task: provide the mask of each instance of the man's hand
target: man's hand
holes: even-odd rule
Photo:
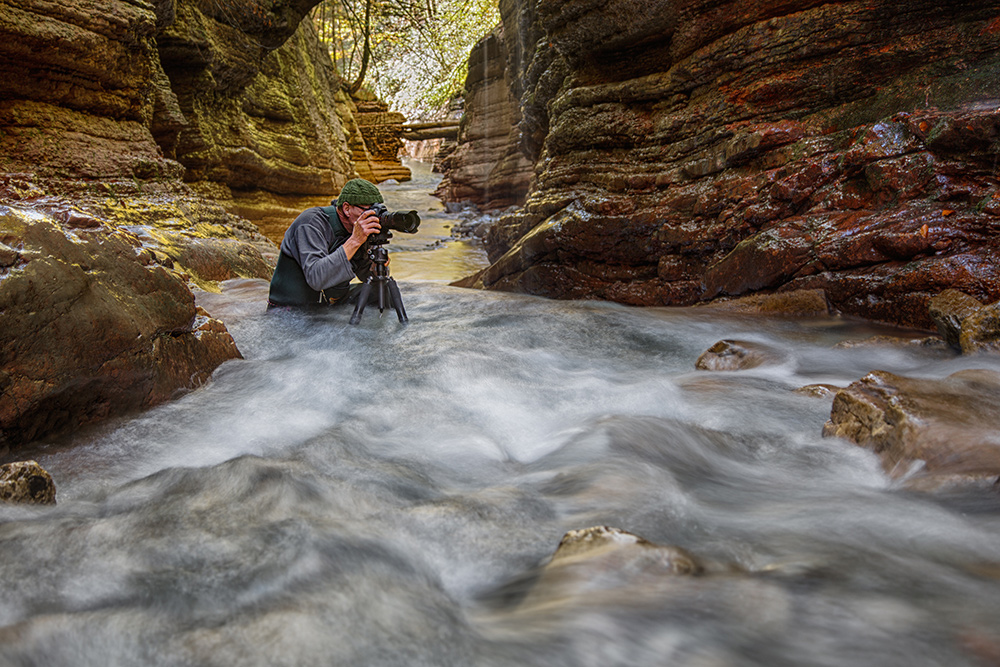
[[[352,238],[362,244],[367,240],[368,236],[381,230],[377,213],[369,209],[365,211],[355,223],[352,233]]]
[[[364,211],[361,215],[354,223],[351,235],[343,245],[347,258],[351,259],[356,252],[367,240],[368,236],[381,230],[377,213],[369,209]]]

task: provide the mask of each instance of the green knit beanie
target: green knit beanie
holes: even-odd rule
[[[345,203],[349,203],[355,206],[366,207],[376,203],[383,203],[383,198],[376,186],[367,180],[358,178],[347,181],[335,202],[338,207]]]

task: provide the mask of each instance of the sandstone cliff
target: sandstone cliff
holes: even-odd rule
[[[522,203],[528,187],[532,164],[520,150],[518,124],[520,120],[520,110],[508,72],[506,57],[508,51],[503,26],[499,26],[478,42],[471,51],[465,87],[465,112],[459,130],[458,146],[441,160],[441,168],[445,175],[435,195],[448,202],[469,202],[484,210],[496,209]]]
[[[223,324],[196,310],[192,289],[217,290],[217,282],[238,277],[269,278],[281,234],[302,207],[328,202],[346,179],[359,175],[375,179],[389,170],[368,149],[354,102],[345,93],[306,16],[316,0],[212,0],[89,0],[55,3],[38,0],[5,0],[0,6],[0,393],[0,450],[128,410],[152,405],[205,380],[218,364],[241,355]]]
[[[690,304],[730,295],[803,288],[824,290],[831,305],[844,313],[930,329],[926,301],[948,286],[990,302],[1000,298],[996,232],[1000,223],[1000,191],[996,174],[1000,124],[1000,2],[872,2],[655,0],[651,3],[523,0],[501,5],[506,34],[516,25],[527,38],[507,47],[507,77],[520,92],[519,134],[524,154],[535,162],[535,174],[523,207],[492,228],[488,243],[493,266],[465,283],[564,298],[601,298],[639,305]]]

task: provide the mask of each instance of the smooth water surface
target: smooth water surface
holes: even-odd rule
[[[889,484],[874,455],[844,441],[820,437],[831,403],[792,391],[813,382],[844,386],[876,368],[921,377],[941,377],[962,368],[1000,365],[917,349],[834,348],[839,341],[866,338],[876,330],[835,318],[808,321],[729,317],[694,309],[635,309],[604,303],[570,303],[448,287],[448,268],[425,280],[403,269],[409,257],[437,252],[416,246],[392,257],[411,323],[371,308],[356,327],[344,309],[318,315],[261,312],[267,283],[237,280],[203,303],[227,322],[246,359],[223,364],[209,383],[169,404],[75,437],[75,447],[42,447],[38,459],[58,480],[58,507],[0,509],[0,665],[506,665],[981,665],[1000,655],[1000,499],[987,490],[929,496]],[[702,576],[651,575],[628,561],[596,564],[572,578],[541,586],[539,574],[566,531],[602,525],[628,530],[656,543],[683,547],[706,566]],[[780,351],[782,362],[748,371],[715,373],[694,370],[696,357],[723,337],[757,341]]]

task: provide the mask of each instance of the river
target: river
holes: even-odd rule
[[[835,344],[880,333],[880,328],[835,317],[806,320],[729,316],[697,309],[640,309],[605,303],[565,302],[448,287],[447,282],[484,263],[481,250],[448,239],[457,218],[429,196],[435,177],[423,172],[410,184],[385,186],[389,208],[420,208],[425,218],[420,235],[392,240],[391,273],[399,279],[409,325],[370,307],[357,327],[348,324],[349,312],[264,314],[264,281],[231,281],[221,295],[201,294],[199,302],[226,321],[246,360],[223,364],[206,385],[158,408],[39,447],[34,454],[57,480],[59,504],[53,508],[3,507],[0,513],[0,666],[547,665],[666,665],[688,667],[827,665],[980,665],[1000,662],[1000,495],[975,489],[930,495],[908,491],[886,479],[874,455],[842,440],[820,437],[831,402],[792,391],[813,382],[844,386],[876,368],[918,377],[942,377],[966,367],[1000,368],[993,360],[955,358],[926,349],[844,348]],[[628,554],[587,563],[562,576],[543,571],[565,532],[607,525],[689,552],[705,566],[700,576],[656,573]],[[723,337],[751,340],[782,350],[782,362],[736,373],[696,371],[696,357]]]

